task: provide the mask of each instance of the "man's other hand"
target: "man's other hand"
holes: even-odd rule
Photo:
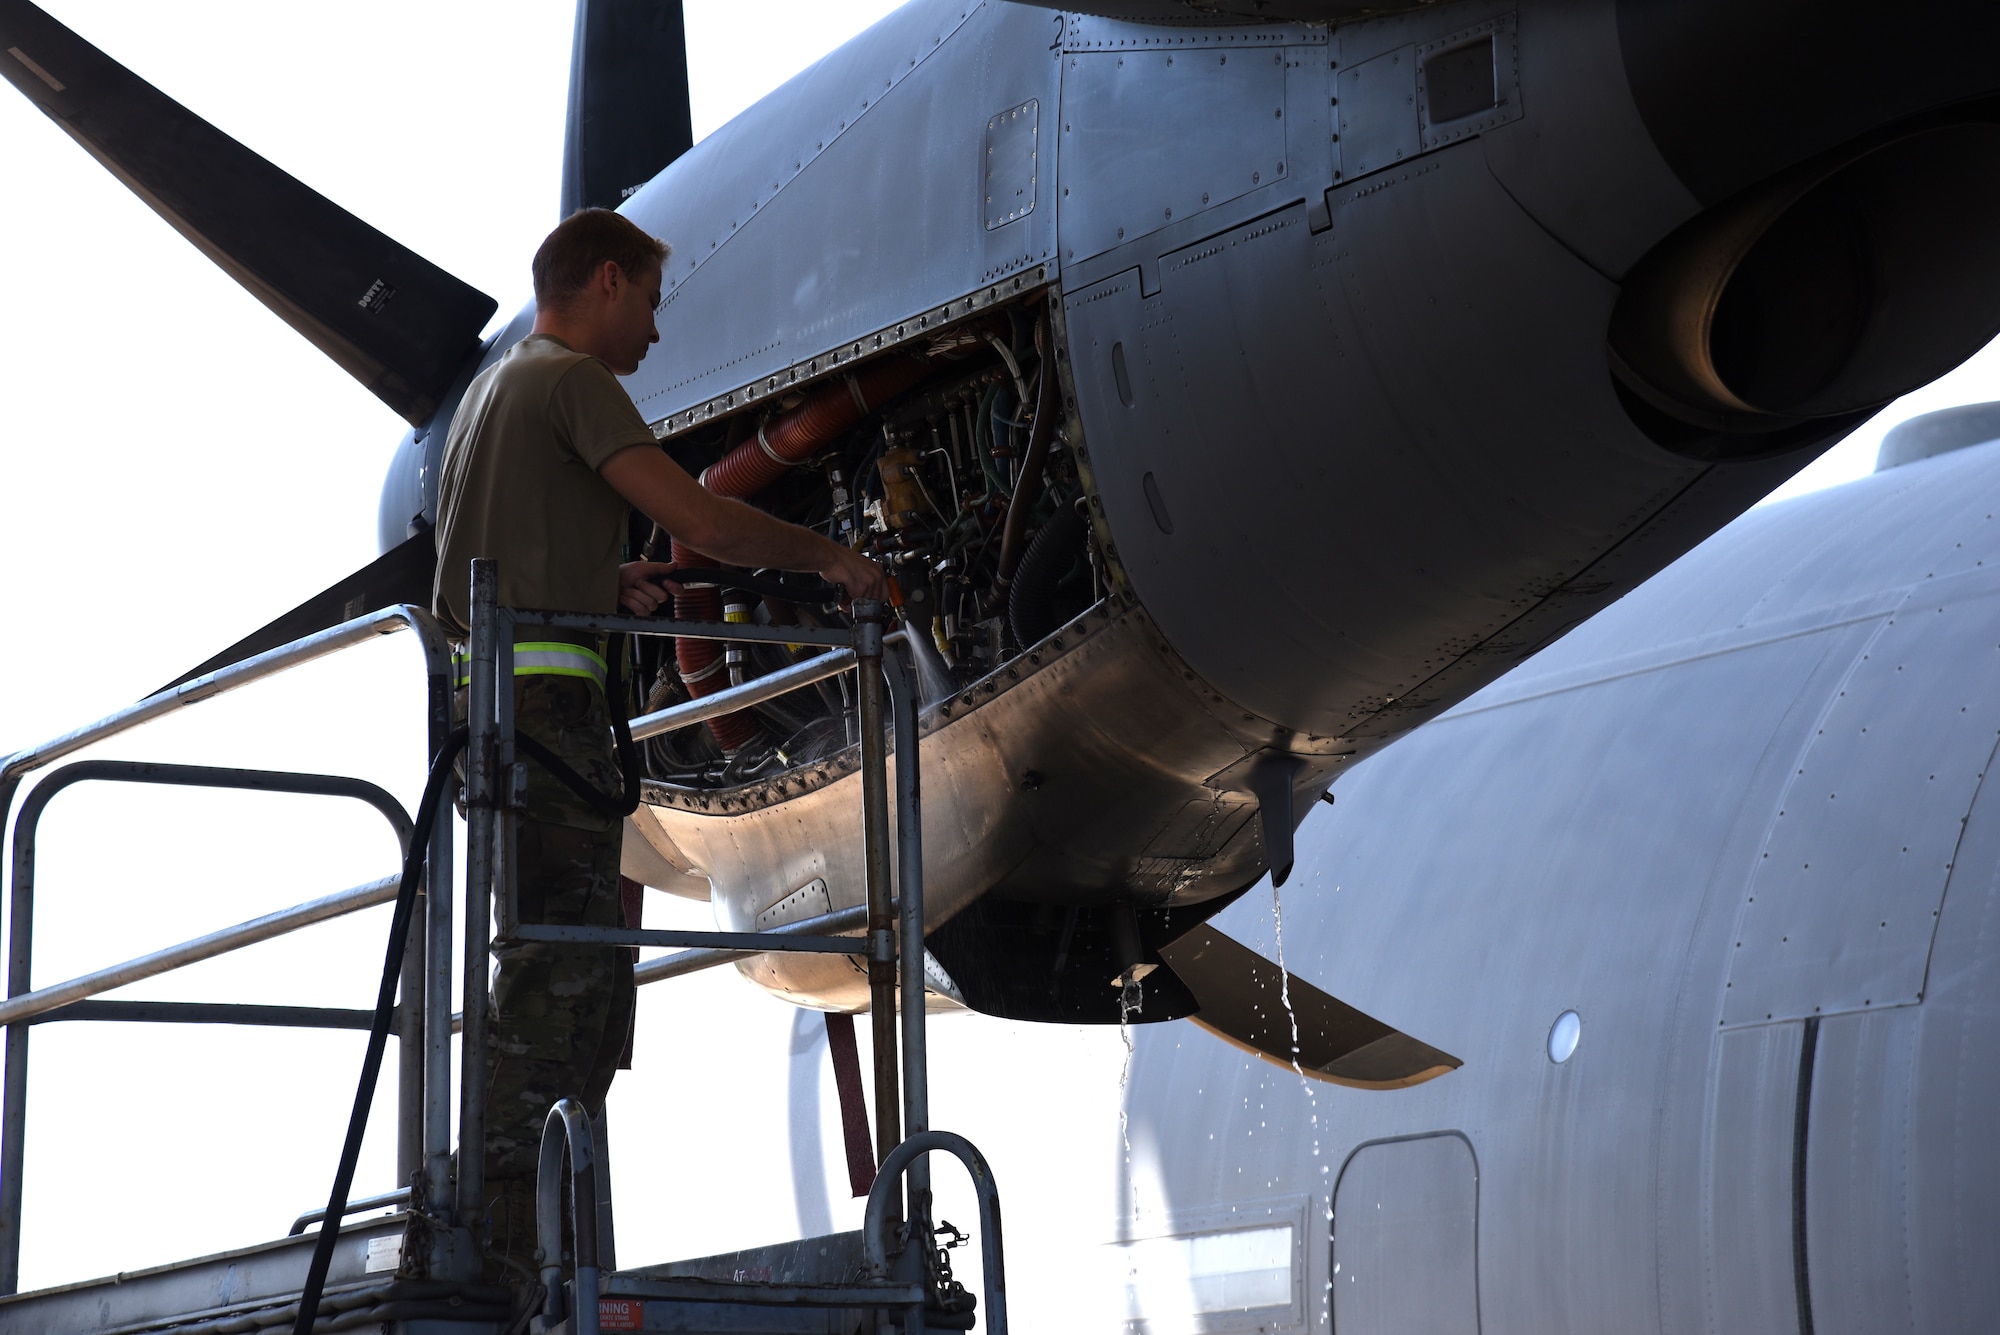
[[[870,559],[837,544],[830,544],[831,556],[816,572],[823,578],[842,587],[850,600],[857,598],[885,600],[889,597],[889,577],[882,567]]]
[[[640,561],[622,564],[619,569],[619,606],[622,611],[635,615],[653,615],[662,607],[668,605],[678,588],[668,577],[675,567],[672,563]]]

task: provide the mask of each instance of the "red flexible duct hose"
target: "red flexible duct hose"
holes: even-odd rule
[[[783,475],[789,467],[810,457],[878,405],[916,385],[927,372],[920,362],[899,357],[876,363],[811,392],[799,406],[770,420],[761,431],[762,440],[749,439],[702,473],[701,483],[717,495],[746,500]],[[676,661],[691,697],[706,696],[729,685],[720,669],[701,679],[694,675],[720,661],[724,650],[718,641],[681,639],[676,642]],[[760,725],[754,715],[739,711],[710,721],[707,726],[726,754],[733,754],[756,736]],[[721,621],[722,613],[719,590],[705,589],[675,595],[675,619]],[[686,565],[713,565],[710,559],[675,540],[672,547],[673,561]]]
[[[789,465],[806,459],[876,406],[914,386],[924,376],[925,368],[915,361],[899,358],[869,366],[812,392],[801,405],[769,421],[763,430],[763,441],[747,440],[703,473],[702,483],[717,494],[746,500],[783,475]]]
[[[675,642],[676,660],[682,679],[692,697],[705,696],[730,685],[726,674],[720,667],[725,649],[719,641],[681,638]],[[707,726],[726,755],[731,755],[756,737],[760,725],[755,715],[739,711],[710,720]],[[674,615],[677,620],[721,622],[723,614],[719,589],[689,589],[674,595]],[[671,549],[672,560],[681,565],[701,566],[714,564],[710,559],[675,540]]]

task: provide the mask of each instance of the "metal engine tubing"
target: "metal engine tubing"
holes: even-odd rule
[[[920,363],[899,357],[873,364],[810,393],[800,406],[779,415],[701,475],[702,485],[719,496],[747,500],[857,423],[868,410],[916,385],[927,371]],[[724,649],[720,643],[677,639],[675,658],[690,696],[697,698],[716,692],[729,684],[719,671],[697,676],[720,661]],[[731,754],[754,739],[760,726],[755,715],[742,711],[708,721],[708,728],[725,752]],[[721,620],[720,593],[705,588],[675,595],[675,619],[698,621]],[[670,548],[673,561],[682,565],[713,565],[711,558],[675,540]]]

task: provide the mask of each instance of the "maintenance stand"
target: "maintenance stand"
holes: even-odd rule
[[[965,1164],[978,1198],[985,1330],[1007,1332],[999,1205],[990,1168],[965,1138],[929,1128],[917,677],[909,648],[881,603],[855,602],[852,628],[771,627],[499,608],[495,563],[472,562],[470,653],[455,664],[443,630],[423,608],[391,606],[197,678],[9,759],[0,768],[0,821],[24,779],[68,755],[195,703],[390,632],[414,631],[427,663],[430,778],[415,818],[378,786],[338,776],[102,760],[71,763],[41,777],[14,820],[9,908],[4,1095],[0,1095],[0,1333],[242,1335],[279,1331],[377,1330],[397,1335],[595,1335],[599,1330],[835,1335],[972,1329],[976,1299],[954,1280],[932,1225],[928,1153],[944,1150]],[[625,1271],[615,1267],[609,1173],[598,1126],[568,1099],[550,1109],[542,1146],[536,1198],[541,1287],[525,1310],[514,1290],[480,1283],[489,954],[498,945],[539,939],[614,948],[672,946],[679,952],[638,966],[637,981],[649,983],[774,950],[864,955],[870,978],[877,1144],[885,1148],[860,1231]],[[619,635],[779,641],[826,651],[767,676],[630,721],[633,740],[690,726],[847,672],[856,674],[867,903],[758,933],[553,926],[518,922],[511,850],[525,762],[516,760],[511,682],[516,626]],[[18,1294],[30,1031],[53,1021],[212,1023],[365,1029],[371,1037],[339,1170],[327,1206],[299,1216],[286,1239],[113,1277]],[[37,825],[51,798],[89,780],[302,793],[362,800],[386,817],[405,852],[404,871],[40,989],[31,986]],[[383,902],[397,905],[374,1011],[272,1005],[91,1000],[99,994]],[[348,1193],[387,1041],[398,1038],[398,1191],[352,1201]],[[452,822],[438,817],[462,749],[467,831],[461,1015],[453,1015]],[[468,723],[453,729],[453,682],[469,676]],[[463,1027],[457,1109],[450,1107],[452,1035]],[[395,1212],[342,1228],[344,1215],[387,1207]],[[896,787],[892,836],[887,754],[893,736]]]

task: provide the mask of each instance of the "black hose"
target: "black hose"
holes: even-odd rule
[[[368,1044],[345,1139],[293,1329],[295,1335],[311,1335],[357,1165],[395,1011],[395,999],[418,887],[425,871],[431,834],[458,754],[467,744],[468,730],[461,726],[450,733],[434,759],[419,804],[403,864]],[[622,698],[623,637],[615,637],[609,649],[610,677],[605,688],[624,785],[622,794],[606,796],[540,742],[517,730],[515,744],[595,809],[607,815],[628,816],[639,806],[641,769]]]
[[[416,897],[426,862],[431,835],[457,755],[467,742],[467,730],[462,727],[450,733],[434,759],[418,807],[403,865],[377,999],[361,1074],[340,1158],[293,1328],[295,1335],[309,1335],[314,1324],[359,1156],[395,1010],[395,998]]]
[[[1042,527],[1024,554],[1009,594],[1007,616],[1017,644],[1024,650],[1054,631],[1062,622],[1056,608],[1057,588],[1064,576],[1070,571],[1083,548],[1087,530],[1085,522],[1073,506],[1062,505]]]

